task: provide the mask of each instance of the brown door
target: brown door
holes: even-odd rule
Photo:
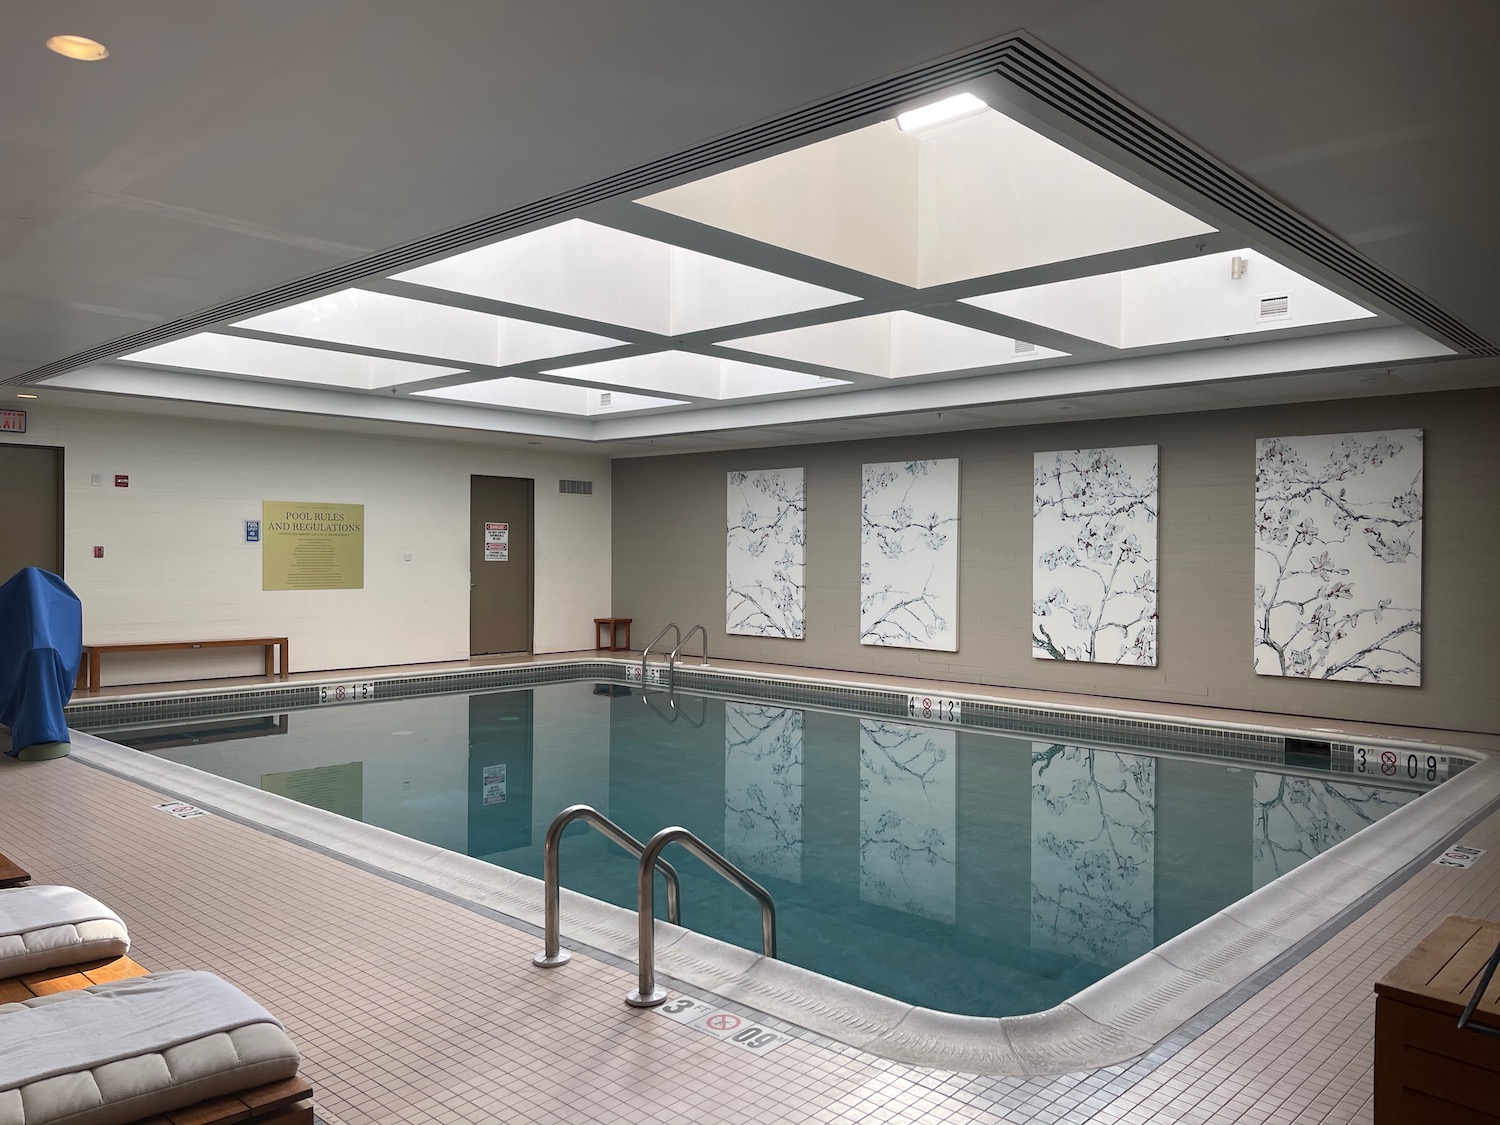
[[[471,655],[528,652],[532,646],[533,594],[533,519],[534,483],[531,479],[475,476],[471,478]]]
[[[0,584],[7,580],[23,567],[36,566],[62,575],[62,522],[61,449],[0,442],[0,536]]]

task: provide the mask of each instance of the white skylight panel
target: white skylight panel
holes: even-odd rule
[[[967,298],[966,303],[1119,348],[1134,348],[1370,318],[1376,314],[1259,253],[1245,249],[1154,265],[1132,270]],[[1243,265],[1237,272],[1234,263],[1237,258]]]
[[[889,120],[642,198],[638,202],[688,219],[911,286],[924,287],[1209,233],[1215,228],[999,112],[982,107],[967,116],[909,134]]]
[[[671,351],[558,369],[548,374],[623,387],[718,400],[800,391],[844,384],[842,380],[745,362],[692,353]]]
[[[509,377],[418,392],[412,396],[476,404],[581,416],[602,415],[684,404],[681,400],[572,386],[516,377]]]
[[[814,309],[855,300],[854,296],[585,221],[572,220],[393,275],[394,279],[470,294],[488,299],[666,335],[680,334]]]
[[[1018,350],[1015,339],[913,313],[900,311],[723,342],[726,347],[891,379],[944,372],[979,369],[1067,354],[1040,347]]]
[[[618,339],[382,293],[355,289],[320,297],[238,322],[236,326],[280,334],[475,364],[499,366],[588,352],[619,345]]]
[[[123,361],[188,369],[209,374],[237,376],[358,389],[375,389],[458,373],[465,369],[401,360],[377,358],[310,347],[207,333],[201,333],[120,357]]]

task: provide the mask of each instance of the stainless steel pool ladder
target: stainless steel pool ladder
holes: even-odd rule
[[[664,713],[656,704],[652,693],[643,690],[641,696],[642,702],[667,724],[674,724],[680,716],[693,728],[702,728],[706,721],[706,711],[707,701],[705,697],[698,697],[700,701],[700,717],[695,719],[680,705],[674,688],[669,684],[666,691],[669,712]]]
[[[568,963],[570,955],[560,949],[560,886],[559,855],[563,832],[573,821],[582,821],[592,826],[608,839],[638,857],[643,855],[645,846],[590,805],[578,804],[564,809],[551,822],[544,842],[544,949],[533,957],[533,963],[540,967],[555,967]],[[680,882],[675,869],[658,855],[653,861],[653,867],[661,869],[666,879],[668,920],[680,925]]]
[[[677,657],[685,645],[690,641],[694,634],[702,636],[702,646],[700,666],[707,666],[709,662],[706,649],[707,643],[706,629],[701,623],[692,627],[686,635],[670,653],[668,660],[668,675],[670,684],[674,673]]]
[[[654,908],[654,868],[661,860],[661,851],[670,844],[678,842],[726,879],[757,900],[761,907],[763,951],[765,956],[773,959],[777,957],[775,908],[770,892],[684,827],[662,828],[651,838],[640,857],[638,868],[638,987],[627,995],[626,1003],[633,1007],[653,1007],[665,1002],[668,993],[655,983]]]
[[[655,637],[642,651],[641,664],[641,683],[644,689],[648,681],[647,670],[647,662],[650,652],[666,635],[669,631],[675,633],[677,640],[677,647],[681,647],[682,637],[680,629],[676,623],[672,622],[663,627]],[[676,647],[671,651],[675,655]]]

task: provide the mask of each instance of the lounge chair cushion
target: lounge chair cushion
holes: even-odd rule
[[[52,968],[123,956],[129,950],[130,941],[124,922],[104,904],[75,888],[43,885],[0,890],[0,979]]]
[[[18,1004],[0,1005],[0,1061],[9,1051],[21,1055],[37,1033],[31,1025],[46,1024],[41,1033],[66,1039],[63,1048],[46,1050],[37,1080],[0,1079],[0,1125],[124,1125],[294,1076],[300,1063],[298,1052],[277,1021],[251,999],[210,973],[170,972],[37,997]],[[130,1025],[132,1009],[145,1009],[135,1026]],[[77,1026],[76,1041],[65,1034],[70,1023]]]

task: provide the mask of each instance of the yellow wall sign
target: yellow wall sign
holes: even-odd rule
[[[263,590],[362,589],[364,584],[364,505],[311,502],[263,501],[262,528],[262,556]]]

